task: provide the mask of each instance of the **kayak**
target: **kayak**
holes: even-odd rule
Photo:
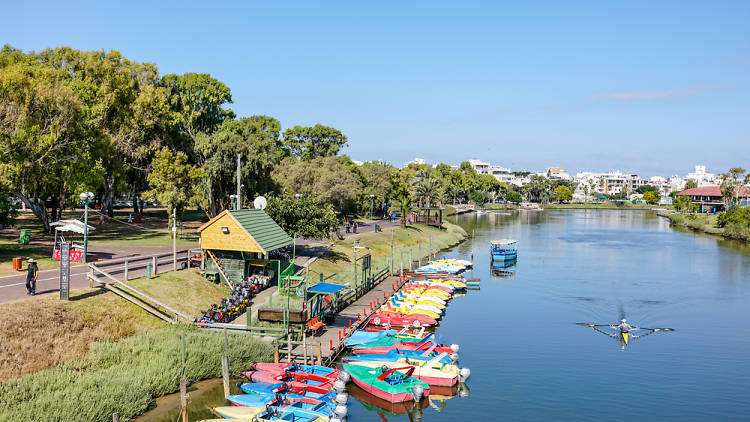
[[[375,368],[371,368],[349,363],[344,363],[344,370],[350,373],[352,379],[359,387],[368,392],[391,403],[398,403],[412,400],[419,401],[423,397],[428,396],[430,387],[425,382],[413,377],[414,367],[386,368],[381,367]]]

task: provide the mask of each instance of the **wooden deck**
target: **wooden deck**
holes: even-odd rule
[[[400,287],[402,282],[398,276],[388,276],[368,292],[337,314],[334,323],[325,327],[320,334],[306,336],[301,345],[295,342],[290,357],[287,350],[280,350],[280,361],[304,362],[327,365],[333,365],[333,363],[344,348],[343,342],[354,330],[366,325],[367,318],[386,300],[392,296]]]

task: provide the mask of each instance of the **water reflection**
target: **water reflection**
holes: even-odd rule
[[[429,407],[441,413],[448,405],[448,401],[454,398],[464,398],[470,395],[469,387],[465,384],[461,383],[455,385],[451,387],[430,385],[430,396],[418,402],[413,401],[398,403],[393,403],[375,396],[365,391],[354,383],[349,383],[347,390],[351,396],[359,401],[367,411],[376,413],[382,421],[388,421],[388,416],[393,417],[407,415],[411,421],[421,421],[423,416],[423,410]]]
[[[516,267],[516,259],[511,261],[495,261],[491,263],[490,268],[493,279],[494,278],[511,279],[515,277]]]

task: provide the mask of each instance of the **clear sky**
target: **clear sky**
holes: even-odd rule
[[[319,123],[339,128],[350,140],[344,153],[361,160],[380,159],[399,165],[415,157],[454,164],[469,158],[478,158],[515,169],[539,169],[560,164],[571,171],[620,169],[646,175],[686,174],[694,164],[707,164],[710,171],[721,172],[732,166],[750,167],[750,1],[551,1],[477,2],[397,1],[391,2],[173,1],[82,2],[73,0],[44,2],[4,0],[0,13],[0,42],[28,51],[66,45],[80,49],[115,49],[134,60],[156,63],[162,73],[206,72],[230,86],[237,115],[266,114],[278,118],[284,127]]]

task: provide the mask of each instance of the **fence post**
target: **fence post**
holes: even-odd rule
[[[89,268],[89,288],[93,288],[93,284],[94,272],[93,268],[90,265]]]
[[[112,414],[112,421],[115,422],[119,422],[119,414],[116,412]]]
[[[410,247],[409,252],[409,259],[410,257],[409,266],[409,270],[412,271],[413,271],[413,247]]]
[[[228,344],[227,330],[224,327],[225,353],[221,358],[222,366],[222,374],[225,397],[230,394],[229,379],[229,369],[230,369],[229,365]]]
[[[186,378],[183,376],[180,380],[180,394],[181,410],[182,422],[188,422],[187,405],[187,398],[188,398],[186,386]]]
[[[152,256],[152,263],[153,271],[153,275],[155,275],[158,273],[157,260],[156,255]]]
[[[317,347],[317,365],[322,365],[322,350],[321,352],[322,347],[321,342],[318,342]]]
[[[308,364],[307,353],[306,335],[306,331],[303,327],[302,330],[302,334],[303,352],[303,356],[304,364],[306,365]]]
[[[127,281],[128,279],[128,262],[127,258],[124,262],[124,281]]]
[[[419,242],[418,245],[418,267],[421,267],[422,265],[421,247],[421,242]]]
[[[274,360],[275,363],[279,363],[279,346],[278,342],[274,342],[275,345]]]

